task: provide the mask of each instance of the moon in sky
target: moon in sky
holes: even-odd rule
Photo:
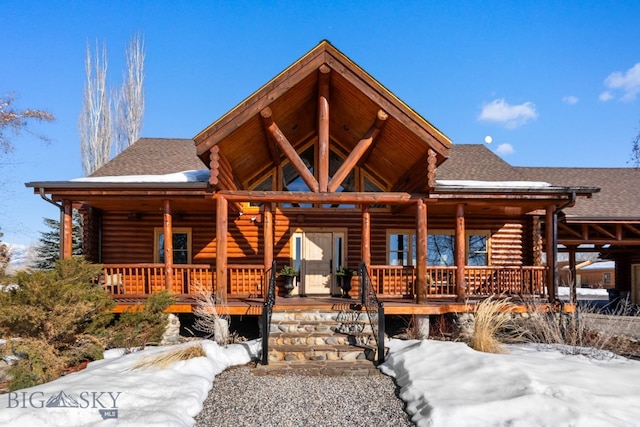
[[[485,143],[490,144],[493,140],[493,138],[491,136],[487,135],[484,139]]]

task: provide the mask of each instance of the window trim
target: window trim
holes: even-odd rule
[[[192,263],[192,227],[175,227],[171,230],[173,234],[187,234],[187,265]],[[154,227],[154,263],[160,263],[159,238],[161,234],[164,234],[164,227]]]

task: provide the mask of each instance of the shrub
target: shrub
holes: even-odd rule
[[[16,277],[16,286],[8,292],[0,292],[0,304],[3,308],[0,312],[0,330],[3,335],[10,337],[27,337],[45,340],[59,348],[73,343],[77,334],[82,334],[97,317],[109,315],[113,302],[100,286],[96,286],[93,279],[100,274],[101,268],[76,257],[58,262],[51,272],[19,272]]]
[[[144,305],[137,305],[120,314],[119,318],[111,325],[105,328],[102,335],[105,341],[107,348],[123,348],[129,352],[132,348],[143,347],[150,344],[156,344],[160,342],[168,323],[167,316],[163,311],[176,301],[165,289],[163,291],[151,294]]]
[[[7,345],[2,346],[2,352],[19,357],[10,370],[12,381],[9,387],[13,390],[39,384],[56,378],[64,368],[84,360],[95,360],[102,357],[103,347],[100,341],[87,332],[99,329],[96,324],[108,324],[111,319],[112,300],[94,280],[100,273],[101,267],[87,262],[79,258],[72,258],[57,262],[54,269],[48,272],[21,272],[16,275],[13,286],[8,291],[0,292],[0,331],[4,337],[8,338]]]
[[[9,386],[10,391],[14,391],[20,389],[30,387],[57,379],[65,366],[64,362],[59,356],[58,352],[55,347],[42,339],[30,338],[24,339],[13,339],[8,341],[5,345],[0,347],[2,351],[3,355],[13,355],[19,357],[10,368],[8,372],[11,379]]]

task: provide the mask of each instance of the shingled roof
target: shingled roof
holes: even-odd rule
[[[566,216],[575,220],[582,219],[617,220],[639,220],[640,214],[640,170],[632,168],[580,168],[558,167],[514,167],[503,160],[485,146],[480,144],[455,144],[451,147],[449,159],[439,166],[436,173],[437,179],[442,180],[516,181],[526,181],[547,182],[555,186],[572,187],[599,187],[601,190],[589,199],[581,198],[574,207],[565,209]]]
[[[527,180],[539,180],[549,182],[554,185],[573,186],[579,186],[586,185],[599,187],[601,191],[595,194],[589,199],[580,199],[576,206],[565,210],[567,217],[575,219],[625,220],[638,220],[640,216],[640,169],[628,168],[576,168],[544,167],[515,167]]]
[[[451,147],[449,159],[436,169],[436,178],[439,180],[466,180],[489,181],[521,181],[532,180],[523,176],[517,169],[510,165],[484,146],[480,144],[455,144]]]
[[[141,138],[109,162],[93,173],[90,177],[137,175],[159,175],[207,168],[197,156],[194,140],[190,139],[146,138]]]

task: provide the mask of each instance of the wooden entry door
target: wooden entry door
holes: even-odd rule
[[[314,295],[331,295],[333,276],[333,233],[329,232],[306,232],[304,235],[302,265],[304,274],[303,281],[302,279],[305,294]]]

